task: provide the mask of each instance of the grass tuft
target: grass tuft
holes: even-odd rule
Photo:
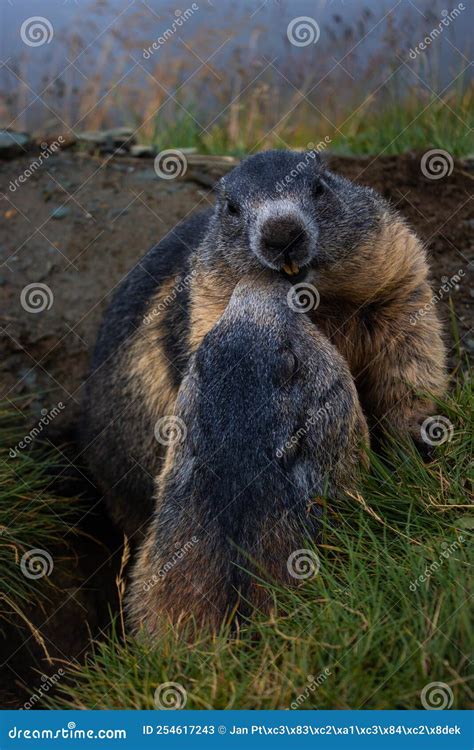
[[[294,590],[273,589],[275,612],[269,617],[258,615],[231,637],[225,630],[215,637],[203,632],[191,642],[170,629],[153,644],[123,636],[118,624],[108,639],[95,644],[86,664],[72,664],[57,696],[49,702],[55,708],[154,709],[155,688],[169,682],[179,683],[187,694],[186,709],[274,709],[281,708],[400,709],[421,708],[420,693],[427,684],[436,681],[445,682],[453,693],[453,708],[466,708],[473,699],[468,668],[472,639],[468,605],[472,565],[470,545],[474,517],[468,506],[472,495],[472,439],[473,395],[470,375],[463,375],[449,399],[440,406],[440,413],[448,417],[454,426],[452,438],[438,447],[435,461],[425,466],[413,446],[391,442],[384,458],[373,456],[372,467],[360,493],[332,504],[325,518],[323,541],[315,549],[321,561],[320,573]]]
[[[0,565],[2,572],[0,580],[0,619],[9,620],[16,615],[25,620],[24,609],[40,605],[48,599],[48,591],[51,585],[48,575],[38,575],[43,571],[48,571],[50,564],[48,556],[51,550],[70,528],[70,521],[78,506],[69,499],[56,496],[51,489],[53,477],[52,470],[58,468],[57,454],[44,446],[34,449],[18,448],[29,429],[23,419],[18,419],[21,410],[3,402],[0,406]],[[31,557],[27,557],[32,550],[40,550]]]

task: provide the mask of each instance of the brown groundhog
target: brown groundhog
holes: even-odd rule
[[[135,632],[142,627],[154,635],[168,618],[174,625],[192,619],[199,625],[206,624],[217,630],[229,615],[248,616],[254,606],[268,612],[271,597],[256,577],[291,585],[316,572],[319,560],[313,549],[307,549],[308,540],[319,538],[322,505],[317,503],[317,496],[333,497],[354,486],[363,447],[368,442],[368,432],[351,373],[339,352],[292,303],[292,289],[287,280],[263,277],[244,279],[236,286],[225,312],[194,353],[179,390],[173,415],[167,417],[169,443],[163,470],[157,479],[153,517],[133,568],[126,609]]]
[[[153,482],[162,465],[164,450],[153,435],[157,420],[173,412],[174,402],[190,357],[223,313],[238,281],[246,274],[257,276],[270,270],[276,279],[283,275],[291,279],[296,288],[309,291],[309,315],[348,361],[370,428],[382,427],[420,439],[419,424],[434,408],[423,392],[441,395],[445,387],[445,349],[431,296],[425,250],[403,220],[375,191],[354,184],[326,169],[317,154],[271,151],[251,156],[218,182],[216,207],[180,223],[134,267],[117,291],[102,324],[85,393],[82,436],[86,460],[115,517],[130,533],[147,520],[152,512]],[[416,315],[426,305],[425,315]]]

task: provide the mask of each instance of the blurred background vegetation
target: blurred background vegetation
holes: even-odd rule
[[[27,0],[20,7],[4,3],[0,12],[3,30],[0,42],[6,63],[0,70],[0,124],[26,130],[44,132],[97,130],[123,125],[137,127],[140,141],[162,148],[196,147],[201,152],[237,154],[274,147],[305,147],[325,139],[333,152],[397,154],[410,149],[445,148],[455,156],[473,153],[474,103],[472,69],[472,8],[467,1],[445,9],[441,2],[368,0],[346,3],[327,0],[284,2],[191,2],[177,10],[161,0],[146,3],[109,0],[64,5],[60,0],[46,0],[40,9],[53,25],[55,44],[27,47],[15,32],[29,9],[38,13],[36,5]],[[289,22],[302,14],[318,23],[318,41],[300,47],[290,43],[287,32]],[[145,52],[159,39],[158,49]],[[418,46],[430,37],[423,51]]]

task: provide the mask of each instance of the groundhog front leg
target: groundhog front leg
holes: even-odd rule
[[[369,417],[372,429],[382,428],[399,435],[410,435],[425,455],[430,455],[430,445],[423,441],[420,428],[426,418],[438,412],[431,396],[442,396],[446,389],[447,379],[445,365],[445,347],[442,339],[440,323],[435,312],[431,308],[431,291],[427,284],[418,290],[411,305],[407,302],[397,308],[398,315],[394,310],[385,310],[385,319],[371,331],[371,346],[366,363],[358,373],[356,378],[362,403]]]

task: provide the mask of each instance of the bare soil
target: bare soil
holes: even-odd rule
[[[103,158],[67,151],[51,156],[43,167],[12,191],[8,186],[31,164],[31,156],[0,163],[0,285],[2,337],[0,343],[0,399],[28,395],[28,415],[33,421],[40,411],[62,402],[65,407],[54,423],[55,442],[73,440],[62,456],[64,462],[74,457],[74,428],[80,408],[80,391],[100,320],[117,284],[141,257],[182,218],[213,203],[211,184],[229,167],[211,162],[189,170],[183,178],[167,181],[156,178],[152,159]],[[54,659],[60,660],[48,666],[42,650],[26,626],[0,629],[0,652],[7,663],[0,671],[0,706],[20,707],[41,683],[40,675],[55,673],[63,660],[83,657],[92,638],[108,627],[110,613],[117,610],[115,579],[120,559],[122,538],[107,518],[96,491],[82,471],[71,469],[76,479],[68,483],[55,480],[56,488],[75,497],[80,490],[85,495],[78,513],[79,535],[74,537],[73,552],[52,576],[55,587],[46,610],[28,613],[33,623],[39,628]],[[456,162],[452,174],[440,180],[425,179],[420,169],[420,154],[408,154],[401,157],[357,158],[332,157],[331,167],[354,180],[373,187],[395,204],[427,245],[435,292],[448,279],[462,271],[461,280],[450,292],[463,353],[474,354],[473,312],[474,284],[471,276],[474,245],[473,171],[469,163]],[[50,287],[53,303],[39,314],[24,310],[20,296],[26,285],[39,282]],[[451,364],[455,364],[448,294],[438,302],[451,346]]]
[[[48,391],[44,407],[62,401],[69,405],[63,418],[70,422],[77,413],[78,390],[83,379],[99,322],[115,288],[131,267],[182,218],[209,205],[213,200],[211,188],[202,186],[203,181],[211,184],[219,169],[201,170],[194,181],[195,170],[176,180],[158,180],[153,169],[153,161],[127,158],[100,159],[69,152],[63,152],[49,158],[45,165],[14,192],[8,189],[9,184],[28,167],[31,160],[26,158],[0,163],[0,182],[4,197],[0,202],[0,256],[3,262],[0,279],[3,312],[1,323],[3,330],[0,364],[2,395]],[[474,174],[461,162],[456,163],[452,174],[438,181],[425,178],[421,173],[419,154],[378,158],[333,158],[330,166],[348,177],[375,188],[394,203],[426,243],[430,257],[434,290],[462,269],[465,275],[451,294],[462,337],[469,338],[468,331],[472,323],[473,285],[468,266],[474,256],[474,207],[472,199]],[[25,285],[35,282],[47,284],[55,297],[51,307],[37,315],[22,309],[20,294]],[[447,295],[439,304],[443,317],[448,318]],[[68,215],[54,219],[54,211],[63,206]]]

